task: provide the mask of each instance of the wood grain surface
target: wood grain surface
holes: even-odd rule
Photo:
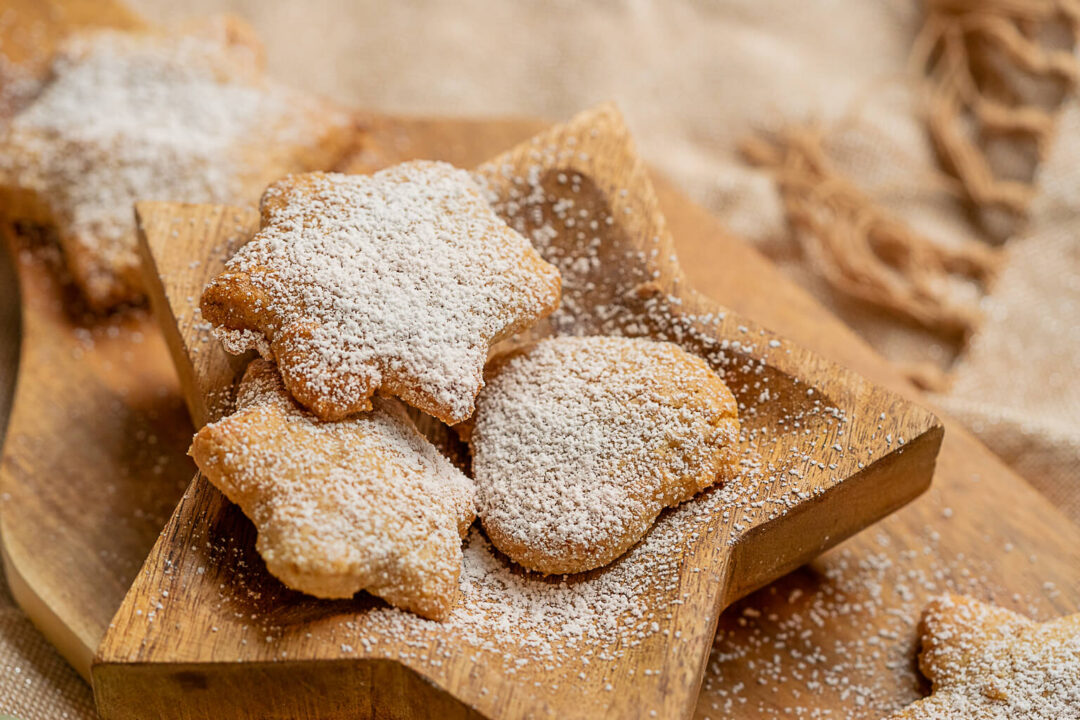
[[[876,718],[922,691],[914,671],[915,617],[929,593],[959,589],[1041,618],[1080,610],[1080,531],[958,424],[945,417],[947,431],[933,487],[922,498],[830,552],[736,604],[721,617],[696,717],[791,717]],[[101,636],[193,467],[184,456],[191,430],[164,345],[151,322],[139,311],[104,320],[83,316],[58,278],[50,244],[19,238],[5,226],[5,249],[13,249],[22,283],[23,364],[17,405],[28,404],[26,432],[13,416],[4,454],[20,444],[28,449],[28,465],[16,469],[6,461],[0,481],[0,518],[5,542],[23,548],[4,559],[9,580],[22,588],[18,599],[53,640],[68,643],[68,657],[88,673],[89,650]],[[920,397],[877,353],[763,258],[659,178],[653,178],[683,267],[692,286],[790,339],[909,397]],[[524,120],[401,119],[372,116],[367,160],[375,167],[402,158],[443,156],[465,166],[533,134],[543,124]],[[65,19],[55,8],[80,3],[4,0],[0,6]],[[12,314],[7,311],[0,379],[14,377]],[[129,399],[147,376],[158,389],[138,408]],[[9,303],[15,288],[0,278],[0,302]],[[102,3],[86,3],[98,23],[107,16]],[[44,427],[49,434],[43,440],[26,433]],[[9,410],[0,395],[0,418]],[[28,254],[27,245],[45,247]]]
[[[9,251],[16,259],[22,298],[21,359],[0,469],[0,533],[6,578],[16,600],[79,672],[87,676],[92,654],[126,589],[190,479],[190,462],[184,454],[191,430],[168,353],[153,320],[146,311],[122,314],[105,320],[88,318],[70,310],[77,305],[59,280],[52,246],[33,248],[34,240],[6,230]]]
[[[675,527],[659,561],[634,551],[609,567],[572,580],[604,591],[606,577],[650,573],[652,564],[679,568],[670,579],[637,589],[645,622],[634,643],[618,640],[607,655],[569,654],[552,665],[529,651],[531,628],[505,632],[501,608],[487,612],[483,637],[464,640],[453,624],[425,623],[416,631],[387,626],[378,602],[322,602],[287,591],[266,574],[253,550],[252,527],[203,478],[197,478],[114,619],[93,669],[98,709],[105,718],[165,717],[322,718],[353,716],[365,709],[379,717],[478,714],[486,718],[690,716],[721,607],[781,575],[918,495],[928,485],[942,430],[933,416],[782,340],[690,290],[673,256],[672,242],[644,167],[617,112],[607,105],[546,132],[491,161],[483,171],[507,219],[527,232],[554,227],[557,237],[541,251],[563,269],[563,332],[636,334],[672,341],[712,361],[737,396],[746,432],[764,436],[745,461],[769,469],[756,479],[749,472],[715,495],[716,508],[698,521],[678,521],[679,513],[664,514],[658,524]],[[178,329],[167,333],[199,424],[226,413],[241,364],[229,360],[196,311],[201,289],[259,226],[255,212],[222,207],[148,203],[136,209],[156,313]],[[327,665],[337,668],[337,683],[311,693],[312,678],[324,679]],[[526,179],[543,189],[544,200],[535,206],[519,204],[532,190]],[[419,678],[433,692],[389,692]],[[585,217],[599,220],[587,235],[574,230]],[[273,642],[245,642],[255,627]],[[603,618],[580,621],[599,625],[585,634],[600,638]],[[557,209],[573,202],[573,213],[561,220]]]
[[[0,433],[11,423],[0,468],[0,530],[6,579],[15,598],[71,663],[87,677],[92,652],[111,616],[106,606],[119,601],[166,516],[185,486],[182,457],[174,443],[185,434],[186,419],[177,400],[176,376],[155,324],[144,310],[103,320],[87,316],[64,280],[54,240],[37,228],[18,233],[4,213],[36,204],[31,197],[7,187],[0,194],[0,402]],[[26,100],[23,90],[45,77],[54,48],[71,32],[92,27],[139,29],[145,24],[122,3],[111,0],[0,0],[0,122]],[[38,381],[15,384],[20,354],[22,368]],[[129,374],[117,371],[137,356],[140,360]],[[82,449],[76,454],[61,450],[69,444]]]

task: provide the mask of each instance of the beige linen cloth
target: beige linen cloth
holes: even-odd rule
[[[1080,386],[1072,379],[1080,352],[1080,243],[1080,108],[1067,107],[1060,141],[1043,143],[1049,150],[1026,226],[996,206],[973,213],[964,185],[944,176],[928,132],[918,68],[911,66],[927,13],[916,0],[838,0],[616,1],[520,0],[516,2],[332,0],[269,3],[258,0],[140,0],[131,4],[154,21],[227,10],[250,20],[266,42],[271,73],[291,82],[373,110],[419,114],[522,115],[559,119],[608,98],[622,108],[646,158],[739,234],[759,246],[892,360],[918,370],[926,385],[940,385],[941,371],[950,370],[952,385],[936,400],[956,414],[1028,479],[1080,522]],[[4,594],[0,596],[0,711],[29,719],[90,716],[90,693],[36,635]],[[940,272],[913,285],[902,273],[870,277],[871,291],[851,292],[863,281],[836,259],[868,257],[860,232],[870,226],[887,248],[897,237],[919,248],[916,266],[941,263],[962,271]],[[990,240],[1009,237],[1003,269],[987,298],[981,273],[962,270],[989,257]],[[1029,179],[1033,165],[999,142],[991,158],[1021,180]],[[816,223],[834,234],[829,245],[806,230]],[[1062,94],[1052,88],[1037,99],[1052,107]],[[1037,9],[1054,3],[1033,0],[1005,5]],[[802,223],[789,223],[791,212],[806,214]]]

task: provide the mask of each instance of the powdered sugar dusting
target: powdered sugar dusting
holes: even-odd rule
[[[446,660],[466,654],[477,662],[497,665],[508,675],[527,674],[532,666],[552,672],[584,664],[616,661],[644,645],[654,646],[680,606],[698,600],[685,589],[686,576],[700,574],[703,581],[719,585],[724,580],[705,566],[694,548],[699,544],[732,542],[747,525],[779,517],[798,502],[799,478],[788,474],[789,464],[776,465],[761,462],[759,446],[744,436],[740,475],[725,486],[709,489],[689,502],[662,513],[650,532],[624,555],[604,568],[580,575],[543,577],[522,570],[498,552],[476,527],[469,534],[464,545],[460,600],[446,619],[439,623],[384,605],[348,611],[335,624],[334,639],[362,649],[365,656],[391,658],[435,674]],[[222,599],[229,607],[248,594],[264,594],[258,583],[248,590],[242,578],[249,573],[238,571]],[[213,542],[210,563],[230,564],[243,555],[229,549],[233,538],[221,538]],[[290,629],[275,625],[273,615],[252,617],[251,624],[258,633],[277,638]],[[677,653],[690,637],[678,637],[668,651]],[[597,679],[586,670],[584,679]]]
[[[564,334],[641,335],[671,341],[705,359],[712,369],[723,374],[739,402],[743,425],[738,444],[738,475],[729,482],[662,514],[643,539],[609,566],[576,576],[544,578],[521,570],[496,550],[482,533],[474,529],[465,542],[460,601],[448,619],[439,624],[383,605],[352,613],[337,625],[334,638],[373,657],[385,657],[419,667],[435,678],[446,660],[464,654],[516,676],[534,664],[551,671],[622,658],[639,646],[666,647],[665,652],[678,653],[691,636],[663,637],[681,604],[701,600],[683,587],[693,577],[718,585],[725,581],[702,562],[695,548],[733,543],[748,528],[778,519],[813,493],[824,492],[829,483],[808,482],[809,476],[825,474],[836,482],[855,471],[864,459],[847,452],[845,432],[850,419],[821,394],[810,394],[765,365],[769,356],[788,353],[785,343],[739,333],[722,314],[693,315],[678,311],[680,299],[663,293],[637,291],[650,277],[639,270],[645,258],[614,243],[601,231],[594,242],[581,242],[567,222],[608,227],[609,209],[589,200],[584,177],[562,183],[536,169],[518,188],[531,202],[496,203],[509,222],[532,238],[545,257],[564,271],[563,304],[552,325]],[[274,637],[287,631],[268,620],[257,627]],[[223,548],[215,556],[226,562],[230,554]],[[620,256],[625,262],[620,268],[611,264]],[[586,668],[583,680],[596,681]],[[242,587],[226,592],[244,594]]]
[[[443,163],[415,162],[384,170],[370,177],[320,173],[293,177],[271,186],[263,200],[265,220],[259,234],[228,263],[226,274],[211,283],[203,297],[203,314],[218,325],[223,342],[233,352],[255,347],[277,359],[291,393],[322,417],[335,418],[363,409],[378,388],[451,423],[470,417],[490,344],[548,314],[559,301],[559,279],[556,270],[540,260],[528,243],[493,213],[466,172]],[[232,311],[251,302],[255,292],[259,327],[247,327],[248,315]],[[270,338],[267,346],[254,341],[253,329]]]
[[[670,238],[659,233],[650,246],[625,232],[622,219],[647,208],[648,203],[618,204],[619,189],[598,188],[589,175],[563,169],[583,155],[564,134],[558,142],[535,141],[528,154],[532,161],[484,169],[481,175],[496,210],[564,274],[564,301],[559,311],[532,334],[610,335],[667,340],[700,357],[725,379],[737,399],[742,425],[738,446],[738,477],[660,515],[653,527],[625,554],[604,568],[572,576],[543,576],[525,571],[498,552],[476,527],[465,540],[460,601],[445,622],[433,622],[362,597],[328,605],[285,594],[251,563],[245,540],[196,523],[181,563],[206,565],[213,573],[203,590],[213,622],[226,622],[260,641],[218,651],[214,659],[273,660],[299,646],[321,658],[388,658],[412,668],[435,684],[455,688],[482,713],[510,706],[542,710],[580,701],[583,714],[671,696],[672,688],[689,686],[686,657],[700,658],[713,638],[708,624],[732,567],[717,560],[716,548],[733,545],[751,529],[767,534],[771,523],[894,448],[885,419],[849,417],[826,395],[777,370],[796,349],[760,329],[744,327],[722,311],[694,311],[669,288],[652,282],[670,252]],[[663,709],[643,704],[633,712],[663,716]],[[178,651],[199,657],[201,647]],[[463,662],[474,668],[463,681]],[[848,440],[858,430],[859,448]],[[753,575],[742,567],[740,579]],[[179,578],[192,576],[185,566]]]
[[[1022,717],[1028,720],[1075,720],[1080,717],[1080,614],[1038,624],[1020,615],[967,597],[947,595],[931,600],[923,618],[921,667],[934,683],[932,695],[892,716],[893,720],[1005,720]]]

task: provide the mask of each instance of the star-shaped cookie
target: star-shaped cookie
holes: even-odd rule
[[[274,366],[260,359],[249,366],[240,387],[236,413],[199,430],[190,451],[202,473],[252,520],[258,532],[257,547],[270,573],[292,588],[322,598],[347,598],[364,589],[394,605],[433,619],[445,619],[456,601],[462,560],[461,540],[474,518],[472,482],[419,433],[399,401],[379,397],[370,413],[339,422],[322,422],[295,404],[286,391]]]
[[[205,287],[200,309],[231,353],[255,348],[278,364],[288,389],[299,402],[325,420],[339,419],[370,408],[375,391],[397,397],[451,425],[471,416],[490,346],[554,311],[560,299],[560,273],[493,212],[469,173],[444,163],[417,161],[388,168],[370,176],[314,173],[289,177],[269,187],[263,198],[261,230],[228,263],[225,271]]]
[[[492,544],[524,567],[546,573],[576,573],[612,562],[642,538],[663,508],[675,506],[718,481],[735,476],[739,430],[736,401],[724,383],[703,360],[670,343],[615,337],[556,337],[496,357],[489,366],[487,386],[481,391],[470,437],[479,514]]]
[[[1080,613],[1041,623],[1004,609],[964,596],[949,595],[932,600],[925,611],[921,626],[922,651],[919,660],[921,671],[932,681],[932,694],[891,716],[891,720],[1080,720]]]
[[[71,274],[91,308],[101,311],[143,296],[133,213],[135,200],[254,204],[268,183],[288,173],[333,167],[357,138],[352,117],[325,102],[266,80],[261,68],[261,49],[250,28],[234,19],[224,18],[185,32],[97,30],[79,32],[64,39],[52,60],[48,80],[33,100],[23,105],[0,133],[0,209],[17,219],[54,224]]]

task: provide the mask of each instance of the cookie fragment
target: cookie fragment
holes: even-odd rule
[[[303,410],[288,395],[274,366],[260,359],[249,366],[240,387],[236,412],[196,433],[190,452],[203,474],[252,520],[258,531],[257,548],[270,573],[292,588],[321,598],[347,598],[364,589],[394,605],[433,619],[445,619],[456,602],[462,561],[461,540],[474,518],[474,485],[418,432],[399,401],[378,397],[371,412],[342,422],[324,423]]]
[[[91,30],[73,34],[61,44],[51,64],[49,79],[38,95],[22,107],[0,133],[0,206],[17,219],[54,224],[71,274],[92,309],[103,310],[141,298],[143,293],[132,206],[138,199],[252,205],[269,182],[287,173],[330,167],[345,153],[355,134],[353,118],[328,103],[266,80],[261,69],[261,49],[249,27],[232,18],[223,18],[188,32],[168,35],[152,31]]]
[[[487,385],[480,394],[470,441],[480,517],[492,544],[524,567],[546,573],[576,573],[605,565],[624,553],[644,535],[662,509],[679,504],[723,478],[734,476],[739,428],[736,401],[722,380],[701,360],[670,343],[611,337],[560,337],[545,340],[495,359],[489,367]]]
[[[965,596],[947,595],[932,600],[925,611],[920,628],[922,651],[919,658],[920,669],[932,682],[932,694],[891,716],[888,720],[1004,720],[1016,718],[1031,720],[1080,720],[1080,613],[1040,623],[1018,614]]]
[[[327,421],[369,409],[375,392],[395,396],[451,425],[471,416],[490,345],[553,312],[561,297],[559,271],[542,260],[526,239],[510,228],[491,210],[469,173],[444,163],[420,161],[402,164],[368,176],[316,173],[288,177],[269,187],[262,200],[262,230],[227,263],[226,270],[207,286],[200,301],[203,314],[232,353],[254,348],[277,362],[287,388],[300,403]]]

